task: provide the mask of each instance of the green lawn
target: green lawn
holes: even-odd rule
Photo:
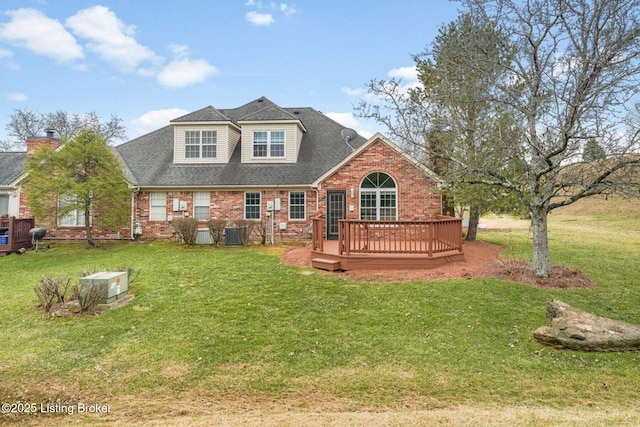
[[[127,399],[150,402],[160,398],[234,405],[238,402],[289,402],[293,409],[322,408],[324,404],[342,410],[389,410],[445,408],[459,406],[519,406],[602,410],[634,408],[640,400],[640,353],[594,354],[555,350],[537,345],[531,332],[546,323],[545,302],[556,298],[595,314],[640,324],[640,202],[597,200],[588,205],[567,208],[551,215],[552,262],[583,270],[598,285],[591,289],[550,290],[492,279],[367,283],[346,280],[335,274],[300,269],[280,263],[282,248],[262,247],[240,248],[184,247],[174,243],[110,244],[91,251],[80,245],[55,244],[51,249],[0,259],[0,401],[39,403],[95,401],[113,405],[112,412]],[[41,277],[65,275],[77,279],[82,271],[107,270],[130,266],[140,272],[130,291],[136,297],[130,304],[97,317],[44,319],[35,309],[37,300],[33,290]],[[481,231],[479,238],[506,246],[505,258],[530,258],[531,236],[525,231]],[[163,406],[150,404],[127,410],[130,416],[151,416],[164,413]],[[2,415],[0,420],[23,420]],[[122,407],[118,416],[127,419]]]

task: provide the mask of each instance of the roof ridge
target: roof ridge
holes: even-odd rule
[[[177,118],[170,120],[170,123],[180,122],[189,120],[186,118],[196,117],[200,114],[205,113],[210,113],[213,118],[218,118],[222,119],[226,121],[232,121],[227,115],[220,110],[216,108],[211,105],[209,105],[195,111],[188,113]],[[207,121],[209,120],[198,118],[197,117],[196,121]]]
[[[283,108],[275,104],[271,105],[269,105],[265,107],[247,115],[240,118],[239,119],[238,121],[242,121],[246,120],[252,116],[254,116],[267,110],[274,109],[286,114],[286,115],[291,117],[291,119],[298,120],[299,120],[295,115],[289,112]]]

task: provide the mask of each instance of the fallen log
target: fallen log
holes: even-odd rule
[[[542,326],[534,332],[535,339],[541,344],[561,349],[604,352],[617,351],[635,351],[640,350],[640,325],[635,325],[594,315],[575,308],[558,300],[548,302],[547,309],[547,316],[551,321],[551,326]]]

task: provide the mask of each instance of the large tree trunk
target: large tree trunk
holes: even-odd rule
[[[534,274],[539,277],[550,277],[551,271],[548,236],[547,217],[548,211],[543,207],[532,207],[531,211],[532,219],[533,245],[533,264]]]
[[[89,247],[93,248],[97,247],[94,239],[92,235],[91,214],[91,212],[90,208],[85,208],[84,215],[85,213],[85,229],[87,242]]]
[[[470,208],[470,212],[468,228],[466,238],[467,241],[475,241],[476,239],[480,216],[480,208],[476,205],[471,204]]]

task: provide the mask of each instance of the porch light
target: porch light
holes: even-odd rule
[[[350,194],[351,198],[354,198],[355,196],[355,191],[354,187],[351,187],[350,190]]]

